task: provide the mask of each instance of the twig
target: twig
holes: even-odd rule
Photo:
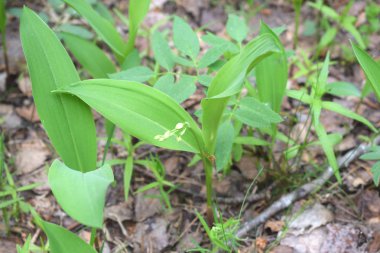
[[[304,197],[311,193],[316,191],[328,181],[334,174],[333,169],[329,166],[323,173],[320,177],[310,182],[305,184],[301,187],[294,191],[281,197],[280,199],[275,202],[264,211],[252,220],[244,223],[238,231],[237,236],[241,238],[247,236],[248,232],[267,220],[272,216],[278,212],[290,206],[295,201]],[[360,144],[357,148],[353,149],[338,159],[339,167],[340,168],[346,167],[353,161],[363,154],[366,150],[374,144],[380,144],[380,137],[377,137],[372,144]]]

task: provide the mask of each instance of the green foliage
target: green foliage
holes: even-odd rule
[[[166,180],[165,177],[166,172],[164,166],[158,157],[151,157],[151,160],[139,160],[135,163],[144,166],[150,170],[153,174],[155,178],[155,181],[144,186],[138,189],[135,193],[140,193],[152,189],[158,189],[160,193],[158,196],[154,195],[149,195],[146,197],[158,198],[168,210],[172,210],[172,206],[171,206],[169,194],[176,186],[172,183]],[[169,190],[166,190],[167,187],[169,187]]]
[[[138,29],[141,23],[144,19],[147,14],[148,10],[149,10],[150,0],[131,0],[129,3],[129,36],[128,41],[125,52],[124,51],[124,56],[128,56],[132,51],[135,45],[135,41],[137,36]]]
[[[374,146],[365,154],[360,157],[363,161],[364,160],[376,161],[374,165],[372,166],[371,171],[373,175],[374,184],[377,186],[379,186],[380,178],[380,146]]]
[[[286,88],[288,77],[288,72],[287,59],[286,55],[285,50],[276,34],[264,23],[262,21],[260,30],[260,34],[271,34],[275,39],[278,46],[279,44],[280,51],[279,53],[275,53],[265,59],[258,64],[256,68],[256,78],[258,93],[260,100],[265,103],[269,103],[270,107],[276,112],[280,112],[281,107]]]
[[[139,82],[146,82],[150,80],[153,76],[153,72],[150,68],[143,66],[139,66],[131,68],[130,68],[126,70],[108,75],[111,79],[119,80],[123,80]]]
[[[58,202],[66,213],[81,223],[93,227],[102,228],[103,222],[103,209],[105,202],[105,195],[109,184],[113,182],[113,173],[111,168],[107,165],[105,165],[99,169],[84,173],[69,168],[58,160],[55,160],[49,170],[48,180],[53,193]]]
[[[235,134],[235,130],[232,124],[229,120],[227,120],[221,124],[218,130],[217,137],[215,154],[216,162],[216,167],[217,171],[220,171],[227,166],[230,161],[230,158],[233,146]]]
[[[227,103],[232,96],[240,92],[242,88],[243,82],[246,76],[257,63],[274,52],[278,52],[280,51],[276,41],[271,34],[263,34],[249,43],[242,49],[241,53],[230,60],[221,68],[210,84],[206,98],[201,101],[203,112],[202,116],[203,134],[208,152],[213,153],[214,150],[218,127]]]
[[[147,142],[154,145],[171,149],[200,153],[203,148],[203,140],[200,129],[188,113],[175,101],[164,93],[154,88],[139,83],[119,80],[99,79],[84,81],[63,88],[60,92],[70,93],[77,96],[112,122],[119,126],[122,130]],[[183,133],[171,134],[170,131],[175,130],[178,124],[189,124]],[[125,119],[134,119],[132,122]],[[160,140],[161,134],[165,137]],[[180,137],[180,141],[176,140]]]
[[[275,124],[281,122],[282,118],[278,114],[271,110],[271,108],[252,97],[247,97],[240,100],[239,107],[234,114],[238,120],[254,128],[270,128],[271,124]]]
[[[95,31],[98,35],[113,51],[118,57],[123,58],[125,57],[126,44],[125,43],[120,35],[112,24],[98,13],[93,8],[87,1],[83,0],[65,0],[65,2],[73,8],[83,17],[87,20],[89,24]]]
[[[312,122],[320,143],[328,160],[330,165],[334,170],[336,178],[340,181],[341,179],[340,174],[338,170],[338,164],[335,156],[333,147],[334,143],[329,137],[326,132],[323,126],[320,122],[320,117],[322,109],[333,111],[342,115],[349,118],[353,119],[362,123],[369,127],[373,132],[377,132],[377,130],[368,120],[361,116],[347,109],[343,106],[334,102],[324,101],[322,99],[323,95],[331,88],[327,84],[328,71],[329,61],[329,54],[328,54],[323,65],[319,75],[316,83],[312,85],[312,90],[310,95],[302,91],[288,91],[287,94],[288,96],[301,101],[305,103],[310,105],[312,112]]]
[[[227,23],[226,28],[226,30],[229,36],[233,39],[239,43],[243,43],[241,42],[247,37],[248,33],[248,29],[247,25],[244,20],[243,20],[239,17],[233,14],[229,14]]]
[[[167,71],[171,71],[173,68],[175,64],[174,57],[172,52],[168,44],[163,35],[163,34],[156,30],[153,34],[152,37],[152,48],[157,62],[160,66],[164,67]]]
[[[179,103],[181,103],[188,99],[196,90],[195,82],[195,78],[191,76],[186,75],[182,75],[180,80],[179,80],[175,84],[174,76],[170,74],[166,74],[158,79],[156,83],[154,84],[154,88],[155,88],[165,93],[171,97],[176,101]]]
[[[205,231],[213,246],[213,252],[217,252],[220,250],[227,252],[232,252],[238,248],[239,244],[239,238],[235,236],[239,226],[239,220],[237,219],[231,218],[225,221],[221,220],[216,221],[216,223],[210,228],[206,221],[199,212],[195,212],[202,225]],[[188,251],[192,253],[192,250]],[[200,250],[199,248],[195,250]],[[205,252],[210,252],[209,250]]]
[[[196,34],[188,24],[181,18],[177,16],[174,17],[173,28],[173,40],[176,47],[180,52],[187,56],[189,56],[194,62],[197,57],[199,53],[200,49],[199,41],[197,36]]]
[[[86,69],[92,77],[97,78],[106,78],[108,74],[116,72],[115,66],[110,59],[106,56],[102,50],[98,48],[95,44],[77,36],[71,34],[63,33],[62,36],[67,47],[73,54],[77,59],[84,69]]]
[[[361,66],[367,78],[367,82],[371,85],[372,89],[377,97],[377,98],[380,102],[380,64],[378,63],[373,59],[363,50],[361,48],[354,44],[352,44],[352,47],[357,59]]]
[[[68,84],[78,82],[80,79],[69,56],[56,36],[42,20],[33,12],[27,8],[24,9],[20,27],[21,39],[24,52],[28,65],[30,77],[33,83],[32,88],[35,102],[37,110],[49,137],[58,153],[68,167],[84,172],[96,169],[97,150],[95,126],[90,108],[76,98],[50,92]]]
[[[348,14],[351,7],[354,2],[353,0],[350,0],[343,10],[340,14],[330,7],[324,4],[322,0],[319,0],[315,2],[308,2],[309,5],[322,13],[323,17],[322,23],[325,24],[325,31],[318,45],[317,50],[317,55],[323,49],[330,45],[334,40],[336,36],[339,29],[343,29],[352,35],[360,46],[362,48],[366,48],[363,38],[358,30],[355,25],[357,18]],[[329,23],[332,22],[333,24]]]
[[[47,236],[49,240],[50,250],[51,253],[96,253],[95,249],[78,237],[78,236],[64,228],[57,225],[40,220],[39,222],[40,226]]]

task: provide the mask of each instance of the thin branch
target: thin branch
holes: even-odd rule
[[[247,236],[248,232],[255,228],[259,225],[263,223],[276,213],[283,210],[288,207],[297,200],[302,198],[313,192],[318,191],[334,174],[333,169],[329,166],[322,174],[321,176],[314,180],[310,182],[305,184],[301,187],[294,191],[283,196],[266,209],[266,210],[257,216],[252,220],[242,224],[241,229],[238,230],[237,236],[241,238]],[[377,137],[372,144],[360,144],[357,148],[353,149],[338,159],[339,168],[347,167],[350,163],[359,157],[370,147],[374,144],[380,144],[380,137]]]

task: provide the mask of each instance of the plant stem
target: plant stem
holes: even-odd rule
[[[214,220],[213,209],[213,204],[212,199],[213,195],[212,180],[212,163],[210,159],[204,155],[202,155],[202,160],[205,172],[206,184],[206,189],[207,209],[207,219],[210,226],[212,225]]]
[[[96,235],[97,229],[93,227],[92,229],[91,227],[91,231],[90,246],[91,246],[93,247],[95,243],[96,237]]]

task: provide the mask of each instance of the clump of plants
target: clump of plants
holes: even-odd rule
[[[135,159],[134,154],[139,147],[146,144],[195,154],[192,163],[199,161],[203,164],[206,189],[207,208],[206,219],[197,214],[202,224],[215,247],[226,251],[236,249],[239,241],[235,234],[239,226],[239,219],[220,220],[214,201],[212,178],[214,173],[228,174],[232,163],[241,160],[244,146],[254,147],[263,145],[270,153],[277,140],[291,145],[284,153],[287,162],[292,159],[306,146],[291,139],[279,130],[278,124],[283,121],[281,114],[281,105],[285,96],[298,100],[310,107],[312,126],[319,140],[306,145],[320,145],[335,173],[337,180],[341,181],[338,164],[334,152],[334,146],[342,137],[327,133],[320,121],[322,109],[331,110],[362,123],[376,133],[376,128],[366,119],[336,103],[323,100],[325,93],[344,95],[350,87],[338,84],[327,84],[329,61],[328,54],[316,79],[308,83],[307,90],[287,90],[288,72],[288,55],[279,38],[282,31],[261,23],[259,33],[252,41],[247,39],[249,30],[244,20],[232,13],[228,18],[226,29],[230,41],[207,32],[200,38],[185,20],[174,16],[172,30],[161,30],[160,24],[146,30],[155,59],[142,67],[141,54],[135,47],[135,41],[141,24],[149,9],[150,0],[130,0],[128,20],[118,11],[119,18],[129,27],[128,41],[124,41],[109,18],[104,17],[85,0],[65,0],[88,24],[97,35],[97,39],[105,43],[112,56],[108,56],[92,38],[80,36],[73,29],[59,30],[59,38],[36,13],[25,7],[22,14],[20,29],[22,44],[32,82],[34,100],[42,123],[59,157],[50,166],[48,178],[53,193],[58,203],[69,216],[93,230],[89,245],[76,235],[62,227],[45,221],[31,208],[36,223],[47,235],[51,252],[56,253],[78,252],[85,253],[97,252],[94,246],[97,229],[103,228],[103,212],[107,188],[114,180],[112,168],[105,159],[115,128],[119,126],[124,136],[123,144],[128,153],[124,166],[124,196],[128,198],[134,165],[138,164],[149,168],[157,181],[140,188],[139,193],[155,187],[160,191],[160,200],[170,211],[171,207],[169,192],[176,187],[165,179],[165,168],[157,157],[146,160]],[[107,143],[101,162],[97,158],[97,136],[92,109],[101,114],[106,120]],[[205,94],[199,110],[192,115],[180,105],[197,90],[197,85],[202,87]],[[95,79],[82,80],[63,44],[72,53],[88,76]],[[207,44],[207,51],[201,54],[200,39]],[[173,40],[174,48],[169,47],[168,38]],[[344,27],[352,23],[348,19]]]

